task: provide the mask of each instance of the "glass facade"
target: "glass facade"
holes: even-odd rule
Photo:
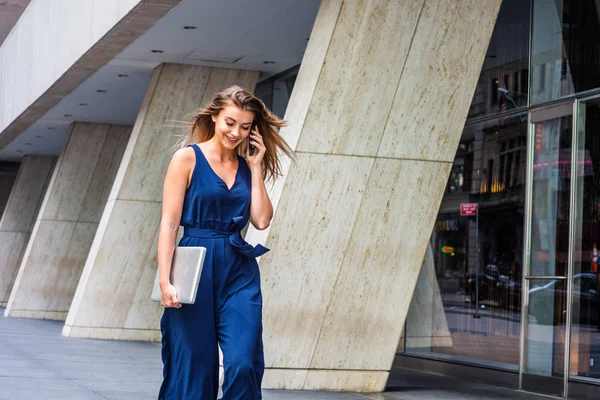
[[[532,78],[531,83],[531,103],[535,105],[547,102],[600,87],[600,16],[600,2],[596,0],[533,0],[532,54],[531,59]]]
[[[509,0],[503,2],[482,69],[433,233],[406,323],[405,352],[468,361],[474,360],[506,369],[518,370],[520,356],[521,306],[527,149],[527,110],[530,16],[530,6],[527,1]],[[460,217],[460,203],[479,203],[479,228],[474,217]],[[432,286],[436,295],[429,295],[428,301],[416,303],[415,298]],[[423,316],[432,322],[423,327]]]
[[[519,372],[521,388],[563,396],[568,395],[570,382],[600,383],[600,291],[598,287],[600,231],[600,18],[600,0],[504,0],[475,92],[407,318],[401,353],[497,368]],[[479,218],[460,216],[461,203],[478,203]]]

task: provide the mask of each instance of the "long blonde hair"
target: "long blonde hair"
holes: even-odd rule
[[[215,124],[212,119],[213,115],[217,116],[225,106],[232,104],[244,110],[254,112],[254,121],[263,139],[266,150],[263,160],[263,179],[272,180],[282,175],[280,160],[278,149],[293,160],[293,151],[279,133],[278,129],[288,124],[270,112],[262,101],[249,91],[239,86],[232,86],[222,91],[217,93],[209,103],[197,111],[189,123],[189,129],[178,145],[182,148],[190,144],[204,142],[211,139],[215,133]],[[245,147],[241,144],[237,148],[237,154],[244,156]]]

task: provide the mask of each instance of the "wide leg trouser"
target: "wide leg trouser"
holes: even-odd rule
[[[195,303],[191,305],[184,304],[180,309],[169,308],[165,310],[161,319],[163,372],[163,381],[159,394],[159,400],[210,400],[217,399],[218,387],[218,343],[222,350],[225,375],[223,385],[223,400],[261,400],[261,384],[264,368],[262,337],[262,301],[258,268],[255,260],[244,257],[247,262],[235,263],[229,268],[220,267],[220,271],[212,271],[212,262],[206,260]]]

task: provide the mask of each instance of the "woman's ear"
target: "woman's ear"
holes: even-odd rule
[[[217,119],[217,116],[213,114],[212,116],[211,114],[211,118],[214,123],[216,123]]]

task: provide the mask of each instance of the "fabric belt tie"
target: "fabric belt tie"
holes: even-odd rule
[[[241,235],[241,231],[245,225],[243,216],[239,216],[233,218],[230,224],[230,228],[226,231],[222,231],[210,229],[198,228],[185,226],[183,236],[207,239],[214,238],[228,238],[230,243],[236,251],[245,256],[250,257],[259,257],[269,251],[269,249],[259,244],[254,247],[245,241]]]

